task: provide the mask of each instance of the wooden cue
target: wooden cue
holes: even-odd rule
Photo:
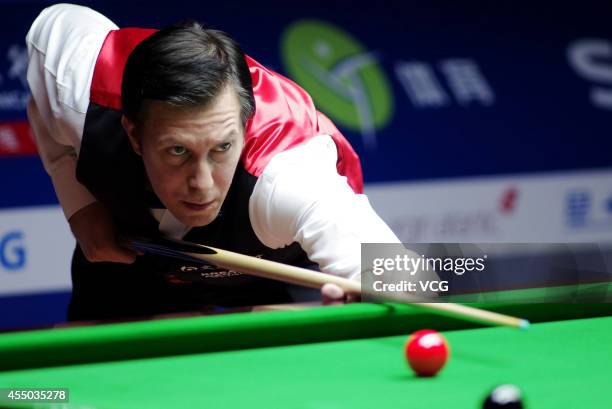
[[[194,253],[186,251],[178,251],[190,257],[208,262],[220,267],[246,273],[257,276],[309,287],[319,289],[326,283],[333,283],[342,288],[345,292],[357,295],[366,294],[361,288],[361,283],[336,276],[241,254],[198,244],[197,246],[208,250],[209,254]],[[484,324],[514,327],[523,329],[529,327],[529,321],[515,317],[463,305],[454,303],[436,303],[416,302],[406,295],[367,292],[368,295],[388,301],[412,304],[439,314]]]

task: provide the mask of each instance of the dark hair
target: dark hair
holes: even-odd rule
[[[250,73],[244,54],[237,43],[222,31],[203,28],[199,23],[189,22],[168,27],[155,33],[140,43],[132,52],[128,58],[123,75],[122,86],[122,100],[123,112],[130,120],[137,120],[145,100],[156,100],[183,107],[204,106],[213,101],[227,84],[233,85],[238,95],[241,108],[241,118],[243,126],[255,112],[255,104]]]

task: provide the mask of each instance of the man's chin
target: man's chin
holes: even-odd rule
[[[191,216],[184,218],[185,219],[180,221],[187,226],[193,228],[198,227],[202,227],[208,225],[214,221],[217,215],[216,212],[214,216],[206,215],[208,216]]]
[[[207,225],[213,222],[216,218],[218,214],[218,210],[213,213],[209,212],[196,213],[192,213],[186,214],[182,212],[177,215],[176,213],[172,212],[175,217],[183,224],[188,227],[192,228],[197,227],[202,227]]]

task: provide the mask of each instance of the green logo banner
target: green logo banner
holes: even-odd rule
[[[290,76],[310,93],[319,109],[329,116],[339,125],[362,134],[364,145],[371,147],[376,147],[376,131],[386,125],[392,117],[393,105],[389,83],[378,62],[375,53],[367,51],[359,42],[337,27],[326,22],[314,20],[301,20],[289,26],[282,37],[282,56],[284,64]]]

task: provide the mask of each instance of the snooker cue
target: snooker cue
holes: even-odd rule
[[[148,240],[131,239],[128,245],[135,250],[155,253],[173,257],[184,257],[193,261],[202,261],[213,264],[219,267],[237,271],[260,277],[276,280],[317,289],[328,283],[336,284],[347,293],[358,295],[366,294],[362,290],[360,282],[307,269],[241,254],[195,243],[183,242],[179,240],[166,240],[179,246],[175,249],[166,246],[154,245]],[[525,328],[529,325],[528,320],[454,303],[438,303],[416,302],[408,296],[397,294],[373,293],[366,293],[382,300],[414,305],[439,314],[483,324]]]

